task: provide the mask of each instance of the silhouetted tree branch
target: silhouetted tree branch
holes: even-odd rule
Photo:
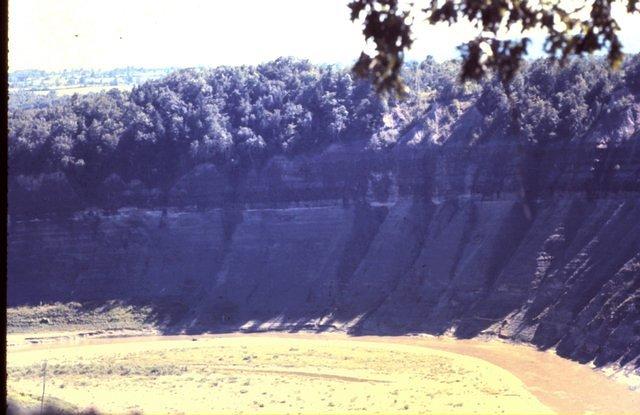
[[[427,23],[432,25],[443,22],[451,24],[464,21],[472,22],[482,33],[459,47],[462,57],[461,80],[479,80],[490,70],[495,70],[502,81],[507,84],[518,70],[531,40],[524,35],[531,29],[542,30],[546,37],[544,50],[552,59],[564,64],[569,57],[592,53],[601,50],[606,50],[610,67],[619,67],[623,57],[621,42],[618,37],[619,25],[612,16],[612,6],[616,0],[597,0],[564,2],[549,0],[530,1],[524,0],[423,0]],[[354,0],[349,3],[352,22],[363,18],[363,36],[375,44],[375,53],[371,55],[363,52],[352,70],[361,77],[370,78],[378,91],[394,91],[401,95],[405,92],[405,85],[400,75],[405,53],[412,46],[413,3],[396,0]],[[523,36],[518,39],[501,40],[499,34],[502,29],[518,29]],[[636,0],[617,0],[625,3],[627,13],[640,12],[640,2]]]

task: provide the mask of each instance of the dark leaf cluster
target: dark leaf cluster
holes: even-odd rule
[[[556,1],[544,1],[534,2],[515,0],[425,0],[426,6],[423,11],[429,24],[447,23],[451,25],[463,21],[468,21],[480,30],[480,35],[460,46],[462,58],[460,76],[462,80],[479,80],[490,71],[495,71],[503,83],[511,81],[521,66],[531,40],[526,35],[529,30],[535,29],[542,30],[546,37],[544,48],[549,57],[564,65],[571,56],[579,56],[605,50],[610,66],[615,68],[621,65],[623,59],[622,46],[618,36],[619,26],[612,14],[612,6],[616,0],[591,0],[578,2],[579,7],[569,8]],[[375,44],[375,54],[362,53],[353,68],[354,72],[360,76],[370,78],[378,90],[404,94],[405,86],[400,75],[405,53],[412,45],[412,29],[413,21],[410,8],[412,3],[403,8],[399,0],[352,0],[349,5],[352,21],[363,19],[363,36]],[[514,39],[500,39],[502,29],[514,29],[520,31],[522,37]],[[640,12],[640,6],[638,0],[617,0],[625,3],[627,13]]]

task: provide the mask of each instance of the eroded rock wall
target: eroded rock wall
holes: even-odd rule
[[[109,213],[96,209],[65,216],[9,217],[9,303],[14,305],[44,301],[99,301],[118,299],[154,305],[168,329],[196,331],[281,329],[346,330],[355,333],[401,334],[414,332],[443,333],[451,329],[462,338],[485,333],[529,342],[583,362],[638,364],[640,349],[640,151],[631,145],[605,149],[572,145],[541,149],[522,148],[505,141],[472,147],[454,144],[372,155],[361,149],[331,148],[319,155],[275,160],[261,170],[247,173],[230,196],[224,177],[212,166],[200,166],[172,188],[169,206],[149,208],[130,206]]]

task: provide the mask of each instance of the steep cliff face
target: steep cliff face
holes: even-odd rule
[[[108,213],[98,210],[78,212],[66,217],[9,218],[9,302],[14,305],[44,301],[101,301],[115,298],[153,305],[169,330],[307,329],[392,334],[415,332],[443,333],[451,329],[459,337],[472,337],[484,333],[530,342],[543,348],[556,347],[559,354],[583,362],[639,366],[640,346],[640,161],[639,136],[610,146],[580,143],[528,148],[507,139],[472,146],[455,140],[455,132],[450,142],[412,147],[405,143],[384,154],[373,154],[360,148],[334,147],[314,156],[275,160],[232,183],[212,166],[201,165],[173,186],[168,207],[127,207]]]

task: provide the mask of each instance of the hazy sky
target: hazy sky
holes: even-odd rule
[[[183,67],[228,64],[255,64],[282,56],[306,58],[318,63],[350,64],[358,56],[364,45],[359,26],[350,22],[346,0],[9,0],[9,63],[11,71],[20,69],[109,68],[128,66],[158,67],[169,66]],[[472,37],[475,32],[468,24],[450,28],[445,25],[435,28],[418,22],[415,42],[408,58],[421,60],[429,54],[440,60],[457,57],[456,46]],[[625,51],[638,52],[640,47],[640,15],[620,20]]]

